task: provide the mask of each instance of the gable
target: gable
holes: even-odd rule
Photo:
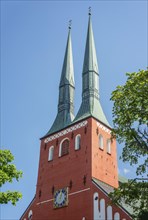
[[[108,195],[109,193],[114,191],[114,188],[107,184],[95,178],[92,178],[93,192],[93,203],[94,211],[93,209],[94,215],[94,219],[101,220],[101,219],[114,220],[130,220],[131,218],[130,213],[132,213],[128,211],[132,211],[123,203],[122,207],[121,205],[113,205],[112,206],[111,201]]]

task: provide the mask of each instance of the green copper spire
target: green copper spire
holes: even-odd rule
[[[64,60],[62,71],[61,78],[59,86],[59,95],[58,108],[58,112],[55,120],[51,128],[47,134],[47,135],[57,131],[65,127],[71,123],[73,121],[74,117],[74,88],[75,90],[74,76],[73,59],[72,52],[71,33],[71,23],[70,21],[69,27],[69,31],[68,36],[67,43]]]
[[[87,36],[84,59],[82,77],[82,102],[80,108],[76,117],[75,120],[76,121],[80,120],[87,117],[92,116],[107,125],[110,126],[106,118],[101,106],[99,99],[99,77],[98,64],[97,59],[95,46],[93,32],[91,18],[91,12],[89,8],[89,16],[88,27]]]

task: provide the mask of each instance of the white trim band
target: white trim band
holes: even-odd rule
[[[90,188],[89,188],[75,192],[69,194],[69,196],[80,193],[86,191],[90,190]]]
[[[101,123],[97,122],[97,126],[106,132],[110,134],[112,132],[110,130],[103,125]]]
[[[85,121],[79,123],[75,125],[60,132],[45,139],[44,142],[45,143],[47,143],[57,138],[69,133],[73,131],[78,129],[87,125],[88,121],[85,120]]]
[[[90,188],[86,188],[88,189],[85,189],[78,191],[68,194],[69,196],[77,194],[83,192],[90,190]],[[54,200],[55,199],[51,199],[47,200],[37,203],[37,205],[38,205],[49,202]]]
[[[38,205],[49,202],[54,200],[55,199],[51,199],[47,200],[37,203],[37,205]]]

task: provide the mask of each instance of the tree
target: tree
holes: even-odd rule
[[[111,100],[113,101],[113,120],[114,126],[112,134],[112,138],[116,137],[119,143],[124,143],[121,159],[125,162],[129,161],[130,165],[136,165],[136,176],[140,175],[142,177],[146,172],[148,161],[148,125],[148,70],[139,70],[139,72],[127,73],[126,74],[128,78],[124,86],[117,86],[116,90],[112,92]],[[136,178],[133,180],[131,180],[126,183],[122,183],[119,188],[115,190],[115,192],[110,194],[110,195],[114,203],[122,203],[123,199],[126,204],[128,204],[132,208],[135,214],[133,217],[137,218],[147,213],[148,215],[148,203],[147,199],[148,191],[148,184],[144,178]]]
[[[12,183],[13,179],[16,179],[18,181],[21,176],[22,178],[22,171],[19,171],[17,170],[15,165],[11,163],[14,159],[14,157],[10,151],[8,150],[1,150],[0,148],[0,187],[7,182],[8,182]],[[15,205],[17,201],[21,198],[22,198],[22,194],[20,192],[16,191],[8,191],[4,192],[0,192],[0,204],[7,204],[10,200],[12,204]]]

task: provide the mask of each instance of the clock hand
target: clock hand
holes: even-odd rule
[[[61,201],[62,194],[62,190],[60,193],[60,199]]]

